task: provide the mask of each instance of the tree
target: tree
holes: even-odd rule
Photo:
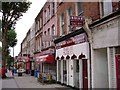
[[[2,2],[2,11],[1,9],[2,15],[2,64],[5,68],[5,65],[7,61],[7,52],[8,44],[7,39],[8,41],[7,37],[8,31],[9,29],[10,31],[11,27],[14,27],[16,23],[20,18],[22,15],[23,17],[23,13],[27,13],[26,12],[30,6],[31,3],[29,2]]]
[[[17,42],[16,36],[17,36],[16,32],[12,29],[11,30],[8,30],[8,47],[12,47],[13,48],[13,58],[14,58],[14,46],[16,46]],[[7,62],[8,64],[9,58]],[[8,50],[10,49],[8,48]],[[10,56],[8,55],[8,56]],[[9,53],[8,53],[9,54]]]
[[[16,32],[12,29],[10,30],[8,30],[8,47],[14,47],[17,43],[17,41],[16,36],[17,36]]]

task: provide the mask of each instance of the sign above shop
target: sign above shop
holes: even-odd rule
[[[80,16],[70,16],[70,26],[78,27],[82,27],[84,24],[84,18]]]
[[[69,46],[82,43],[87,42],[87,37],[85,33],[83,33],[78,35],[77,35],[73,37],[71,37],[63,41],[56,44],[56,49],[57,49]]]

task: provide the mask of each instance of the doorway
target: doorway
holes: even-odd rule
[[[74,79],[75,87],[78,88],[79,88],[79,60],[74,60],[74,68],[75,66],[74,71]]]
[[[117,83],[117,86],[118,90],[120,89],[120,55],[116,55],[116,71],[117,81],[116,79]]]
[[[56,61],[58,62],[58,81],[61,82],[61,60]]]
[[[87,89],[88,87],[88,77],[87,64],[87,59],[82,59],[82,74],[83,78],[82,76],[83,80],[83,88]]]
[[[66,60],[63,60],[63,83],[66,84],[67,84],[67,67]]]

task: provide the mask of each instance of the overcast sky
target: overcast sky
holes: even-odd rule
[[[15,31],[16,29],[18,43],[17,44],[14,49],[14,56],[17,56],[19,54],[20,50],[20,45],[22,41],[26,35],[27,31],[29,30],[33,23],[35,18],[43,6],[45,4],[46,0],[28,0],[32,2],[32,3],[28,11],[26,12],[28,13],[23,14],[23,15],[19,21],[17,21],[16,27]],[[11,47],[11,54],[13,57],[13,50]]]

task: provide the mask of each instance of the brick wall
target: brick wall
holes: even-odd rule
[[[59,4],[58,2],[57,13],[57,30],[58,30],[57,34],[59,37],[60,33],[60,16],[63,12],[64,14],[64,31],[66,35],[67,31],[67,25],[66,27],[67,23],[67,16],[66,18],[67,14],[67,8],[68,10],[71,6],[72,10],[72,14],[75,15],[76,14],[75,10],[76,12],[75,7],[75,3],[73,2],[66,2]]]

